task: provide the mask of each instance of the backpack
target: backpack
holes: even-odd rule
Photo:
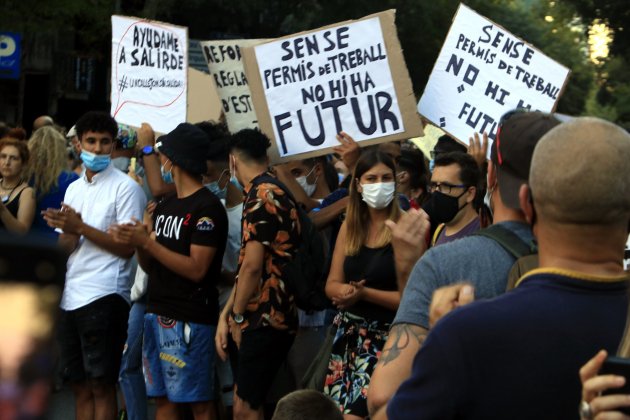
[[[509,272],[506,291],[513,289],[518,281],[523,275],[539,266],[538,257],[538,250],[535,243],[527,243],[510,230],[500,225],[492,225],[474,233],[473,235],[484,236],[492,239],[498,243],[509,253],[516,259]]]
[[[288,292],[293,295],[297,306],[307,312],[322,310],[330,307],[330,302],[325,293],[326,271],[325,273],[326,261],[324,242],[323,238],[304,210],[297,202],[286,186],[276,178],[268,175],[263,175],[256,180],[256,186],[262,183],[271,183],[281,188],[296,207],[300,224],[300,244],[292,259],[282,267],[283,279]]]

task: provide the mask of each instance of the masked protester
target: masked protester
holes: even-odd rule
[[[334,321],[337,331],[330,358],[324,392],[336,402],[345,414],[364,418],[368,415],[365,389],[369,386],[370,378],[378,357],[388,336],[389,327],[399,303],[400,297],[397,287],[391,231],[385,225],[386,219],[397,221],[401,212],[396,195],[396,171],[394,161],[386,154],[375,150],[362,155],[357,163],[350,188],[347,215],[339,233],[333,255],[331,268],[326,287],[326,293],[340,311]]]
[[[435,231],[433,238],[432,245],[437,245],[449,242],[466,236],[476,231],[481,227],[477,212],[474,206],[474,202],[480,177],[480,171],[474,159],[469,155],[459,152],[450,152],[438,156],[435,161],[435,167],[431,177],[430,189],[432,194],[428,201],[422,207],[429,216],[432,227]]]

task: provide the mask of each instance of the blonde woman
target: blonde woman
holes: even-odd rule
[[[385,224],[386,220],[398,221],[401,212],[396,194],[396,173],[394,161],[386,154],[376,151],[371,151],[362,155],[356,165],[349,193],[349,202],[346,218],[340,229],[333,255],[331,268],[326,286],[326,293],[340,311],[334,322],[337,328],[325,383],[324,392],[336,402],[342,411],[345,419],[367,418],[367,391],[372,373],[388,334],[389,326],[393,320],[400,301],[400,295],[397,289],[395,266],[390,231]]]
[[[24,172],[29,160],[29,150],[24,142],[11,138],[3,138],[0,142],[0,232],[4,231],[16,234],[23,235],[28,233],[32,225],[35,209],[35,199],[33,191],[24,180]]]
[[[35,189],[36,205],[36,213],[33,225],[33,232],[56,242],[58,235],[53,228],[49,227],[40,213],[49,208],[60,208],[67,188],[73,182],[79,178],[77,174],[68,170],[67,161],[67,152],[65,139],[59,132],[52,127],[45,126],[35,131],[29,141],[28,146],[30,150],[31,162],[26,174],[29,184]]]

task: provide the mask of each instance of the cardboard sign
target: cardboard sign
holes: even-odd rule
[[[245,128],[258,128],[258,120],[254,109],[250,90],[243,66],[241,48],[256,45],[267,40],[243,40],[202,41],[201,46],[209,71],[213,75],[221,100],[228,128],[233,133]]]
[[[188,60],[188,37],[187,28],[158,22],[120,16],[112,16],[112,49],[111,112],[118,122],[138,127],[143,122],[149,122],[156,132],[169,132],[182,122],[186,121],[186,103]]]
[[[419,113],[465,145],[473,134],[487,132],[490,139],[494,140],[500,117],[507,112],[516,108],[525,108],[547,112],[553,111],[568,79],[569,69],[554,61],[538,50],[461,3],[418,105]]]
[[[20,75],[21,61],[21,34],[8,32],[0,32],[0,79],[19,79]]]
[[[191,67],[188,70],[188,89],[187,122],[194,123],[205,121],[219,121],[222,112],[221,105],[221,100],[217,92],[213,77],[207,73],[195,69]]]
[[[319,29],[285,37],[253,47],[243,49],[244,62],[261,130],[271,138],[273,146],[269,153],[271,160],[275,162],[305,158],[325,154],[339,144],[335,135],[343,130],[363,145],[410,138],[422,135],[421,121],[416,112],[412,87],[396,32],[394,11],[390,10],[357,20],[340,23]]]

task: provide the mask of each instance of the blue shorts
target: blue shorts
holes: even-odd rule
[[[148,397],[167,397],[169,401],[179,403],[187,403],[214,400],[215,347],[213,342],[217,326],[178,321],[147,312],[144,319],[143,366],[147,393]]]

